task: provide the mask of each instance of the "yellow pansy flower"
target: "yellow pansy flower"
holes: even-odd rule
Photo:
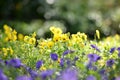
[[[29,36],[25,36],[24,39],[25,42],[29,42],[28,41],[30,37]]]
[[[33,39],[34,38],[36,37],[36,33],[34,32],[32,35]]]
[[[69,36],[66,34],[61,34],[61,38],[62,42],[65,42],[69,40]]]
[[[8,52],[8,49],[6,48],[2,48],[2,50],[4,54],[4,56],[7,56]]]
[[[47,44],[45,41],[42,41],[41,43],[40,41],[38,47],[42,49],[44,49]]]
[[[40,70],[43,71],[47,70],[46,67],[42,66],[41,66]]]
[[[21,40],[25,39],[24,38],[24,35],[19,33],[18,35],[18,39]]]
[[[9,48],[10,53],[12,56],[13,52],[13,49],[11,48]]]
[[[17,38],[17,34],[16,30],[12,30],[12,28],[11,28],[7,25],[2,26],[4,27],[5,33],[6,34],[5,41],[15,41]]]
[[[50,30],[53,34],[62,34],[62,30],[59,28],[57,28],[53,26],[52,27],[51,25]]]
[[[5,31],[5,33],[7,33],[12,31],[12,27],[11,29],[8,25],[5,24],[3,27]]]
[[[53,37],[53,41],[56,41],[54,42],[60,41],[61,37],[59,34],[55,34]]]
[[[54,42],[52,41],[48,41],[47,44],[48,48],[51,48],[54,44]]]
[[[36,43],[36,39],[34,38],[30,38],[28,43],[31,44],[35,44]]]
[[[9,52],[12,56],[13,52],[13,49],[11,48],[2,48],[2,50],[4,54],[4,56],[7,56]]]
[[[99,40],[100,38],[100,34],[99,30],[96,30],[96,35]]]

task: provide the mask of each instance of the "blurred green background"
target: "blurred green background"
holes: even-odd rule
[[[27,34],[31,33],[35,31],[36,32],[38,37],[49,37],[49,27],[53,25],[56,26],[60,27],[66,32],[70,31],[68,32],[74,33],[78,32],[78,31],[87,33],[89,36],[90,37],[92,38],[94,34],[96,29],[99,29],[101,32],[102,36],[106,36],[113,35],[117,33],[120,34],[120,0],[0,0],[0,28],[2,28],[4,24],[7,24],[13,28],[14,28],[20,33]]]

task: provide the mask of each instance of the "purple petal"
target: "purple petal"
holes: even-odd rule
[[[117,50],[120,51],[120,47],[118,47]]]
[[[63,67],[64,65],[64,59],[62,57],[60,60],[60,66]]]
[[[0,70],[0,80],[8,80],[7,76],[5,75],[1,69]]]
[[[114,63],[115,61],[113,59],[109,59],[106,63],[107,66],[111,67]]]
[[[37,61],[36,66],[37,70],[38,69],[42,66],[43,62],[44,61],[41,60]]]
[[[93,76],[91,75],[87,77],[86,80],[95,80],[97,79]]]
[[[43,79],[41,80],[44,80],[48,77],[52,76],[52,75],[54,72],[54,70],[45,70],[47,71],[43,71],[40,73],[40,77]]]
[[[53,61],[56,61],[58,59],[58,55],[55,53],[51,53],[50,56]]]
[[[88,54],[88,57],[90,61],[95,62],[99,60],[100,59],[102,58],[98,55],[96,54]]]
[[[90,46],[95,49],[99,52],[100,52],[100,49],[95,45],[91,44]]]
[[[66,50],[63,54],[63,56],[68,54],[69,53],[73,53],[75,51],[71,50]]]
[[[33,80],[31,77],[27,76],[23,75],[25,76],[19,76],[15,79],[18,80]]]
[[[110,53],[113,53],[114,52],[116,48],[114,47],[110,49]]]
[[[11,59],[9,62],[9,64],[16,68],[19,68],[21,65],[21,63],[20,59]]]
[[[78,80],[78,73],[76,69],[68,68],[64,70],[61,74],[61,76],[59,76],[57,80]]]

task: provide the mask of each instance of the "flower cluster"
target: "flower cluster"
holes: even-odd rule
[[[5,35],[6,33],[5,41],[15,41],[17,38],[17,34],[16,30],[12,30],[12,27],[11,29],[8,25],[4,25]]]
[[[88,39],[86,34],[85,33],[77,32],[76,34],[64,33],[63,32],[60,28],[53,26],[50,27],[50,31],[52,32],[51,38],[43,39],[44,38],[36,39],[36,33],[34,32],[35,33],[29,35],[25,35],[18,33],[7,25],[3,25],[5,32],[0,32],[0,80],[119,80],[120,78],[120,44],[120,36],[116,34],[115,36],[110,36],[101,40],[100,36],[100,32],[96,29],[95,39],[93,40]]]

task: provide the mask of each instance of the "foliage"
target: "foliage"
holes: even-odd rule
[[[39,28],[41,31],[41,27],[45,27],[44,24],[46,25],[46,22],[51,22],[49,23],[48,23],[51,27],[51,24],[50,23],[54,23],[54,21],[56,21],[62,25],[64,25],[69,32],[74,33],[78,32],[79,31],[84,32],[88,34],[92,37],[94,34],[96,29],[99,29],[101,32],[101,36],[104,35],[108,36],[109,35],[117,33],[120,33],[119,30],[120,16],[120,6],[119,8],[120,1],[113,0],[109,0],[109,3],[108,0],[75,0],[74,2],[71,0],[67,1],[63,0],[33,0],[35,1],[27,0],[16,0],[18,1],[10,0],[5,0],[7,1],[1,0],[0,5],[0,14],[1,20],[0,25],[3,26],[3,24],[7,23],[13,27],[16,28],[17,31],[25,34],[27,33],[29,34],[30,32],[37,31]],[[47,32],[47,30],[42,28],[44,30],[43,32],[39,37]],[[11,19],[13,21],[10,23]],[[19,26],[25,26],[23,27],[19,28],[21,27]],[[35,20],[36,21],[31,21],[31,20]],[[36,20],[40,19],[39,20],[39,21]],[[31,27],[33,28],[30,28]]]

